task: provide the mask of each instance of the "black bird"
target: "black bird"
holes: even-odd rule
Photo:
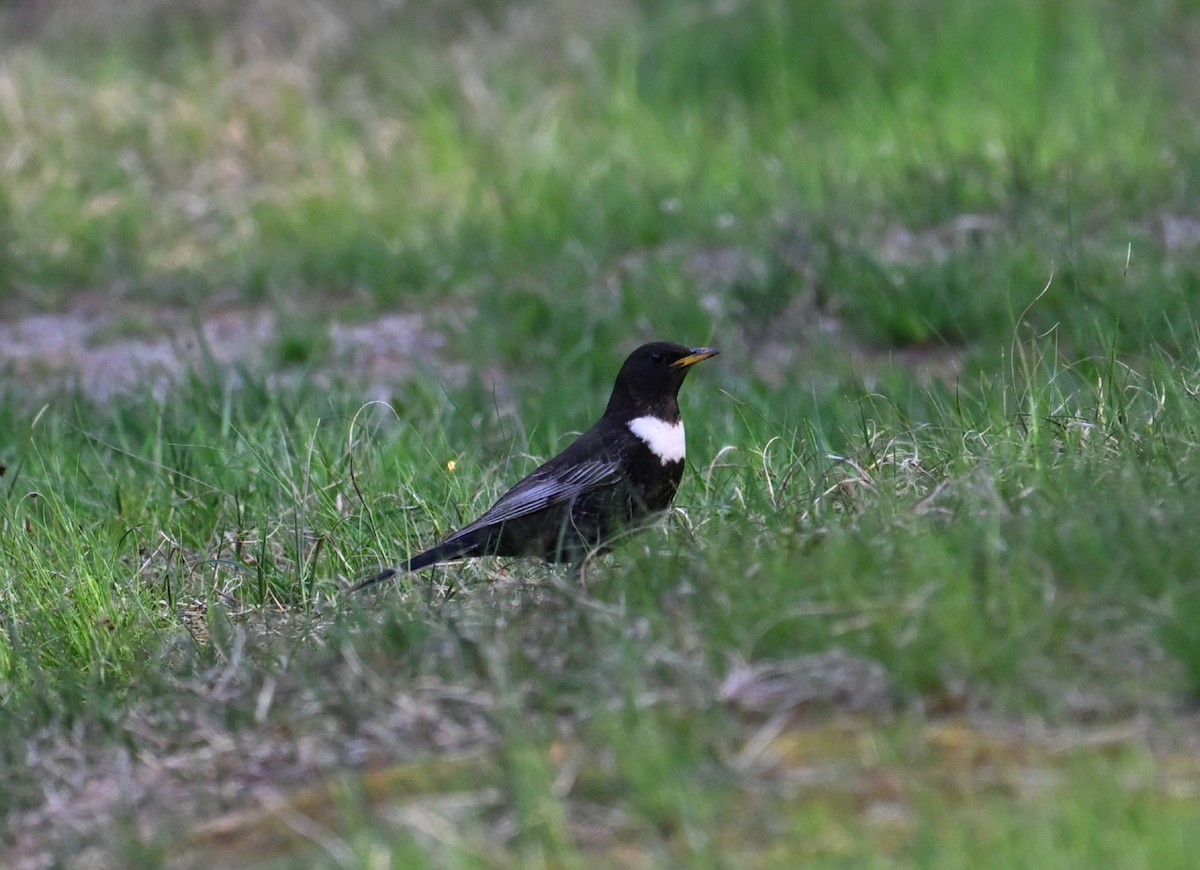
[[[511,488],[486,513],[436,546],[355,585],[355,590],[441,562],[484,556],[531,556],[578,565],[590,551],[600,548],[622,530],[636,527],[669,507],[682,477],[685,453],[684,429],[676,396],[691,366],[717,354],[718,350],[658,342],[640,346],[623,363],[603,417],[568,447]]]

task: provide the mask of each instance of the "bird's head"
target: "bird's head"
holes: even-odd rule
[[[632,416],[651,414],[667,420],[678,418],[677,393],[692,365],[718,354],[714,348],[692,348],[668,342],[654,342],[642,346],[633,351],[623,364],[617,377],[606,415],[618,414]]]

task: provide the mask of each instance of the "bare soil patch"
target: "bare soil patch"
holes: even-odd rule
[[[199,312],[178,308],[112,304],[101,297],[84,297],[61,312],[29,314],[0,321],[0,377],[28,388],[75,389],[97,404],[147,388],[161,400],[182,377],[207,365],[278,372],[278,347],[287,330],[286,316],[268,308],[243,305]],[[310,323],[312,339],[324,345],[311,361],[319,377],[332,380],[334,376],[365,384],[372,397],[387,400],[396,386],[431,368],[452,381],[462,380],[466,367],[446,364],[439,355],[445,344],[444,336],[430,328],[421,314],[384,313],[365,320]],[[289,377],[286,368],[268,379]]]

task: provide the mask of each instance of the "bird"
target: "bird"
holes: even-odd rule
[[[484,514],[434,546],[352,586],[351,592],[440,563],[485,556],[538,557],[552,563],[570,563],[577,568],[592,551],[602,550],[619,533],[644,525],[670,508],[683,475],[685,455],[685,432],[676,396],[692,366],[719,353],[718,349],[655,341],[636,348],[622,364],[603,416],[576,440],[503,494]]]

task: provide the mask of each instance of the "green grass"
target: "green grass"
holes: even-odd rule
[[[855,329],[884,343],[1007,341],[1010,323],[1052,272],[1061,287],[1034,318],[1039,329],[1057,323],[1071,343],[1095,348],[1094,326],[1121,333],[1123,351],[1166,340],[1177,315],[1195,305],[1194,269],[1183,279],[1149,236],[1155,219],[1194,201],[1191,122],[1171,96],[1179,84],[1140,60],[1192,26],[1185,5],[1161,4],[1130,27],[1112,28],[1097,7],[1012,1],[975,10],[924,1],[897,12],[891,4],[779,3],[648,5],[628,20],[613,9],[597,12],[586,42],[570,42],[583,11],[567,9],[434,43],[458,50],[456,67],[431,47],[434,25],[417,17],[396,28],[371,26],[383,14],[364,1],[346,18],[354,49],[301,11],[273,26],[212,13],[186,25],[134,18],[105,51],[84,30],[13,50],[7,75],[31,111],[0,112],[0,128],[18,156],[5,171],[12,292],[48,304],[81,285],[187,301],[232,286],[250,299],[345,291],[383,304],[450,295],[478,304],[480,323],[497,304],[514,313],[517,337],[535,325],[563,329],[574,340],[594,318],[544,300],[608,282],[612,261],[633,252],[734,246],[774,262],[797,241],[811,254],[803,270],[787,255],[770,272],[772,305],[817,284]],[[878,232],[884,225],[926,232],[894,263]],[[957,233],[948,222],[975,212],[990,219],[982,231]],[[668,257],[655,281],[680,286],[679,257]],[[1124,266],[1130,243],[1138,303],[1130,302]],[[293,40],[311,45],[309,68],[288,56]],[[481,350],[517,358],[484,328]],[[239,63],[250,42],[265,56]],[[1086,303],[1090,317],[1063,319]],[[623,321],[641,314],[626,300]]]
[[[1188,88],[1200,19],[1193,3],[1155,3],[1132,18],[1120,3],[833,3],[448,4],[428,12],[363,1],[256,13],[241,5],[99,4],[82,19],[55,7],[24,41],[7,41],[0,88],[0,309],[6,318],[73,307],[81,290],[113,316],[94,341],[119,345],[157,338],[156,311],[179,308],[195,319],[265,309],[277,320],[256,361],[228,367],[206,346],[182,379],[100,399],[53,381],[54,359],[0,381],[0,803],[15,858],[36,843],[60,860],[89,845],[138,867],[179,859],[217,866],[796,866],[1190,866],[1199,812],[1189,710],[1200,690],[1195,505],[1200,493],[1200,247],[1187,239],[1200,168]],[[683,387],[690,465],[673,516],[588,565],[581,584],[544,565],[489,561],[436,569],[369,595],[345,596],[346,582],[452,531],[595,419],[623,354],[650,336],[722,347]],[[721,685],[746,665],[791,665],[837,648],[881,667],[893,701],[848,715],[846,698],[785,708],[775,718],[730,700]],[[378,384],[347,363],[331,323],[369,324],[393,310],[421,317],[422,335],[445,339],[377,404]],[[84,784],[127,799],[84,802]]]

